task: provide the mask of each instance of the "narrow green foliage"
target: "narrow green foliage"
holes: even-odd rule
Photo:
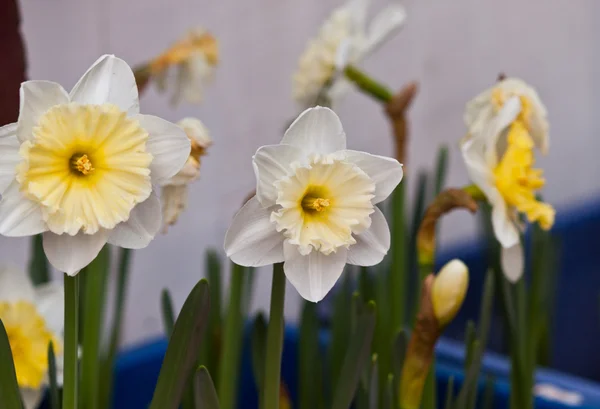
[[[487,375],[486,379],[483,396],[482,400],[481,409],[494,409],[494,379]]]
[[[368,390],[368,409],[378,409],[379,395],[379,384],[378,367],[377,355],[372,355],[370,375]]]
[[[348,336],[351,332],[351,318],[352,314],[349,314],[349,306],[351,302],[352,290],[351,274],[346,271],[343,274],[343,279],[342,286],[338,288],[337,292],[334,296],[333,314],[331,328],[331,341],[329,347],[329,359],[331,375],[331,384],[334,390],[340,375],[348,340]]]
[[[60,393],[57,378],[56,359],[52,342],[50,342],[48,346],[48,365],[49,385],[50,407],[52,409],[60,409],[61,405],[60,398]]]
[[[267,327],[267,322],[263,313],[259,313],[254,320],[252,328],[251,342],[253,375],[259,392],[263,390],[264,385],[264,371],[266,347]]]
[[[202,366],[198,368],[195,374],[193,383],[194,387],[194,393],[195,409],[220,409],[220,406],[216,390],[209,372],[206,367]]]
[[[444,409],[453,409],[454,393],[454,378],[455,377],[451,376],[448,381],[446,392],[445,399]]]
[[[63,376],[64,380],[63,387],[63,409],[77,409],[78,405],[79,379],[78,371],[79,365],[78,359],[79,343],[79,309],[80,305],[79,296],[79,274],[72,277],[64,273],[64,290],[65,294],[64,319],[65,326],[64,331],[64,367]]]
[[[393,375],[398,379],[400,378],[408,344],[408,336],[405,329],[397,332],[394,340],[392,353],[393,365]]]
[[[471,364],[473,360],[474,344],[477,339],[476,329],[475,325],[473,321],[468,321],[467,324],[465,334],[465,350],[466,348],[464,367],[466,373]]]
[[[201,348],[198,364],[206,366],[209,372],[218,377],[220,339],[222,328],[222,268],[221,261],[217,253],[213,250],[206,251],[205,262],[205,266],[210,288],[211,306],[208,327]]]
[[[193,374],[199,351],[199,345],[208,321],[210,302],[209,286],[207,281],[203,279],[198,282],[187,298],[175,323],[159,375],[153,398],[148,409],[178,409],[188,380]]]
[[[406,250],[407,242],[405,227],[405,217],[404,213],[405,205],[405,182],[398,185],[392,194],[391,203],[391,245],[390,249],[391,259],[391,264],[389,276],[389,287],[390,315],[391,334],[402,328],[406,321],[406,312],[407,288],[408,283]]]
[[[2,404],[3,409],[22,409],[19,387],[17,381],[15,369],[11,350],[6,330],[1,320],[0,321],[0,401]]]
[[[317,304],[305,301],[303,305],[299,332],[298,355],[299,377],[298,393],[299,409],[319,409],[323,403],[323,376],[320,364],[322,361],[319,345],[319,324],[317,310]]]
[[[376,291],[374,279],[373,275],[368,267],[360,267],[359,274],[359,293],[361,294],[363,302],[373,301],[376,300]]]
[[[174,326],[175,320],[175,316],[172,299],[170,293],[167,289],[163,289],[161,295],[161,312],[163,323],[164,328],[167,338],[171,336]]]
[[[437,156],[435,171],[434,188],[433,193],[434,197],[438,196],[441,192],[444,187],[446,179],[448,163],[448,149],[447,145],[443,145],[439,148]]]
[[[29,264],[29,275],[35,287],[36,286],[46,283],[50,281],[50,267],[47,258],[43,249],[42,234],[38,234],[31,237],[31,258]]]

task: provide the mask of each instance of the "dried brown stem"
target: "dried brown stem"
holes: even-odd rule
[[[395,142],[395,158],[401,163],[405,164],[406,158],[406,152],[409,134],[408,127],[407,111],[415,97],[418,90],[418,84],[415,82],[410,82],[397,93],[393,97],[385,106],[386,113],[392,125]]]

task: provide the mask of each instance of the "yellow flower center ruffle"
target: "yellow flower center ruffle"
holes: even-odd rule
[[[118,223],[128,220],[130,212],[135,205],[147,199],[151,192],[150,169],[152,155],[146,151],[147,133],[135,119],[130,118],[116,106],[110,104],[98,105],[81,105],[70,103],[53,107],[42,116],[34,129],[31,140],[22,144],[20,153],[23,159],[18,168],[17,179],[21,185],[21,189],[28,197],[41,205],[44,217],[49,229],[54,233],[75,235],[80,231],[94,235],[100,228],[113,229]]]
[[[20,387],[36,389],[40,388],[45,379],[48,368],[47,358],[48,344],[52,342],[56,353],[61,353],[63,344],[49,331],[44,320],[37,311],[35,306],[28,302],[20,301],[13,303],[0,302],[0,317],[6,329],[12,353],[18,383]]]
[[[343,246],[347,247],[357,242],[352,235],[360,233],[370,226],[370,215],[375,210],[371,200],[374,196],[375,184],[362,170],[355,165],[329,156],[314,156],[308,165],[296,167],[294,175],[275,182],[278,193],[277,203],[282,208],[272,213],[271,218],[276,224],[276,228],[286,236],[290,244],[298,245],[300,253],[307,255],[314,249],[328,255]]]
[[[506,202],[517,209],[521,213],[525,214],[530,223],[537,222],[545,230],[550,229],[554,223],[555,211],[553,207],[548,204],[536,200],[535,192],[543,187],[545,183],[541,169],[533,169],[534,161],[534,143],[523,121],[518,119],[510,126],[507,138],[507,147],[505,152],[494,172],[496,186]]]

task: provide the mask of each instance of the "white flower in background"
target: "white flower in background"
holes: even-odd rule
[[[151,74],[156,79],[158,87],[163,91],[169,87],[173,87],[172,103],[177,104],[183,100],[196,104],[202,102],[204,89],[213,80],[215,70],[219,60],[218,45],[216,39],[208,32],[201,28],[196,28],[188,33],[185,37],[173,45],[164,53],[155,59],[150,65]],[[169,73],[175,73],[174,78],[169,78]]]
[[[507,277],[514,282],[520,278],[523,272],[523,251],[520,243],[519,232],[521,228],[518,214],[524,214],[529,222],[539,224],[545,231],[552,227],[555,217],[555,211],[553,207],[536,199],[536,192],[544,186],[545,182],[542,176],[542,170],[532,168],[535,162],[534,150],[536,146],[543,152],[547,152],[549,143],[546,110],[535,91],[519,79],[506,79],[468,103],[465,118],[469,133],[461,142],[461,148],[470,178],[485,195],[492,207],[492,223],[496,237],[503,247],[502,262]]]
[[[36,409],[44,396],[45,389],[48,384],[48,365],[47,356],[49,343],[52,342],[57,360],[57,381],[62,385],[63,355],[64,305],[64,293],[62,285],[55,283],[50,283],[34,288],[28,276],[24,271],[12,266],[1,266],[0,271],[0,317],[7,333],[13,357],[17,379],[20,389],[25,409]]]
[[[47,81],[26,81],[21,86],[19,122],[0,128],[0,234],[15,237],[43,233],[43,244],[46,255],[54,267],[72,276],[93,260],[106,242],[126,248],[141,248],[148,245],[160,228],[161,222],[160,202],[153,190],[153,183],[160,184],[169,179],[181,169],[189,156],[190,142],[181,128],[160,118],[139,113],[137,86],[131,69],[124,61],[113,56],[103,56],[82,76],[69,95],[59,84]]]
[[[318,302],[328,293],[340,276],[346,263],[367,266],[379,263],[390,247],[390,233],[384,215],[375,205],[387,198],[402,179],[402,165],[393,159],[346,149],[346,137],[340,121],[336,114],[328,108],[316,107],[303,112],[287,130],[280,144],[260,147],[252,159],[257,181],[256,196],[249,200],[236,215],[226,235],[224,246],[228,256],[236,263],[246,266],[260,266],[283,262],[286,276],[302,296],[309,301]]]
[[[330,99],[338,99],[351,84],[335,71],[349,64],[357,64],[368,55],[374,51],[402,27],[406,18],[406,12],[403,6],[395,1],[379,13],[367,28],[367,16],[370,0],[349,0],[345,5],[335,10],[325,22],[321,28],[317,37],[310,40],[308,46],[300,58],[299,66],[293,77],[293,97],[302,107],[309,107],[315,105],[320,94],[325,86],[329,87],[327,94]]]
[[[177,123],[185,132],[190,140],[191,144],[191,152],[183,168],[175,175],[164,183],[162,187],[162,204],[164,231],[166,232],[169,225],[173,225],[177,220],[179,216],[187,206],[188,185],[199,177],[200,171],[200,158],[206,154],[206,150],[212,143],[208,130],[199,119],[191,118],[185,118]]]

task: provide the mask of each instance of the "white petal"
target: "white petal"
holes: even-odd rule
[[[292,171],[290,164],[302,159],[302,151],[294,146],[286,145],[270,145],[259,148],[253,158],[253,166],[257,182],[256,196],[262,205],[266,207],[274,205],[277,199],[277,190],[273,183],[285,176],[288,176]]]
[[[356,240],[356,244],[350,246],[348,250],[348,257],[347,262],[354,265],[367,266],[375,265],[381,262],[388,251],[390,247],[390,231],[385,217],[379,208],[375,207],[375,211],[371,216],[371,226],[366,230],[358,235],[354,236]]]
[[[191,149],[191,144],[189,139],[181,127],[158,117],[150,115],[138,115],[137,117],[141,125],[149,134],[149,138],[146,147],[149,152],[154,156],[150,167],[152,182],[161,185],[165,183],[182,169],[188,159]]]
[[[510,215],[506,203],[502,200],[494,202],[490,201],[492,205],[492,222],[495,235],[497,239],[504,248],[509,248],[520,242],[519,241],[519,232]]]
[[[159,230],[162,222],[160,201],[153,189],[149,198],[134,207],[131,212],[128,220],[117,225],[110,233],[108,240],[109,243],[121,247],[133,249],[139,249],[148,246]]]
[[[232,261],[240,265],[258,267],[283,261],[283,235],[276,231],[275,224],[270,221],[271,210],[262,207],[255,195],[237,213],[225,236],[224,249]]]
[[[17,164],[22,160],[19,154],[20,143],[17,138],[17,123],[11,123],[0,128],[0,193],[5,191],[15,178]]]
[[[101,229],[95,234],[91,235],[80,233],[73,236],[66,234],[58,235],[51,232],[45,232],[43,236],[43,247],[46,255],[50,263],[57,269],[69,275],[74,276],[83,268],[93,261],[106,243],[108,235],[108,230]]]
[[[481,137],[482,137],[486,144],[486,153],[485,151],[486,162],[491,168],[495,168],[498,165],[499,157],[497,150],[497,145],[498,139],[506,128],[515,121],[522,108],[521,102],[518,97],[514,96],[507,100],[494,119],[482,131]]]
[[[524,270],[524,259],[523,248],[520,242],[509,248],[502,248],[501,253],[501,265],[505,276],[510,282],[514,284],[522,277]]]
[[[68,103],[70,98],[60,84],[48,81],[27,81],[21,84],[20,91],[20,106],[17,135],[18,139],[23,142],[32,138],[33,132],[33,128],[36,126],[39,119],[47,110],[56,105]]]
[[[386,199],[401,181],[403,176],[403,169],[401,164],[396,160],[392,158],[365,153],[365,152],[346,150],[344,153],[348,161],[355,164],[369,176],[376,184],[375,196],[371,201],[376,204]]]
[[[364,54],[369,54],[375,51],[392,36],[398,32],[404,25],[407,16],[405,8],[399,4],[391,4],[378,13],[370,24],[367,43],[364,49]]]
[[[28,236],[44,232],[47,228],[43,220],[42,211],[38,204],[25,197],[20,190],[19,182],[13,181],[3,194],[0,203],[0,234],[11,237],[15,237]]]
[[[163,233],[167,232],[169,226],[176,223],[180,214],[184,211],[187,206],[188,190],[188,186],[184,184],[182,185],[169,185],[162,187],[161,192],[162,221],[163,223]]]
[[[345,149],[346,147],[346,137],[340,120],[336,113],[327,107],[314,107],[306,110],[293,122],[285,133],[281,143],[294,146],[302,150],[307,153],[317,153],[326,154]]]
[[[336,52],[335,62],[336,76],[342,74],[341,71],[343,71],[346,66],[349,63],[352,49],[352,41],[348,38],[344,38],[338,46]]]
[[[48,283],[38,286],[35,290],[35,298],[38,311],[44,319],[48,328],[56,335],[62,337],[64,330],[64,289],[63,285],[56,282]]]
[[[341,275],[347,260],[347,249],[344,247],[338,248],[336,252],[326,255],[318,251],[313,250],[310,254],[304,256],[300,254],[297,247],[286,242],[284,245],[284,253],[285,257],[284,270],[286,276],[302,297],[307,300],[313,302],[318,302],[322,300],[333,287]]]
[[[9,302],[22,301],[35,302],[35,294],[33,285],[27,273],[23,270],[13,265],[8,264],[0,267],[0,302]]]
[[[368,9],[372,0],[350,0],[346,3],[345,8],[351,13],[352,20],[355,26],[354,29],[364,32],[366,28],[366,22]]]
[[[80,79],[70,93],[71,100],[82,104],[103,104],[107,103],[114,104],[131,116],[139,113],[139,109],[138,90],[133,72],[127,63],[121,59],[111,55],[104,55],[97,60]]]
[[[24,408],[25,409],[37,409],[39,406],[44,396],[44,392],[45,392],[43,388],[36,389],[26,388],[21,388],[20,391]]]

